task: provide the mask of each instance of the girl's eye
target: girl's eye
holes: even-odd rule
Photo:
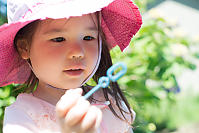
[[[56,42],[61,42],[65,41],[65,38],[62,37],[59,37],[51,39],[51,41]]]
[[[86,36],[82,39],[85,40],[89,41],[95,39],[94,37],[90,36]]]

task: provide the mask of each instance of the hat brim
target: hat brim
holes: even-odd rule
[[[69,0],[65,2],[51,3],[45,4],[47,3],[38,3],[25,13],[25,15],[20,18],[23,18],[18,21],[23,21],[41,19],[51,18],[54,19],[66,18],[80,16],[87,14],[93,13],[97,11],[101,11],[102,8],[107,7],[111,2],[112,4],[113,0]]]
[[[10,24],[5,24],[0,27],[0,55],[1,53],[0,60],[0,86],[4,86],[13,83],[24,83],[24,79],[27,79],[30,73],[30,69],[26,62],[20,57],[15,48],[13,42],[14,42],[14,38],[18,30],[25,26],[27,24],[31,22],[29,21],[25,22],[18,22]]]
[[[128,46],[131,39],[137,32],[140,28],[142,23],[142,19],[139,11],[136,5],[135,5],[129,0],[83,0],[76,0],[82,3],[76,3],[71,1],[71,3],[65,2],[67,3],[47,4],[43,4],[41,3],[27,11],[25,15],[20,17],[22,19],[16,19],[14,23],[5,24],[0,27],[0,51],[1,55],[0,60],[0,86],[4,86],[13,83],[18,83],[22,84],[27,80],[29,76],[31,71],[26,61],[21,58],[14,47],[14,38],[18,31],[23,27],[29,23],[35,20],[39,19],[41,20],[49,18],[56,19],[64,18],[68,18],[74,16],[81,16],[85,14],[93,13],[97,11],[101,11],[102,16],[101,21],[101,25],[102,29],[105,34],[107,40],[111,47],[118,45],[122,51]]]

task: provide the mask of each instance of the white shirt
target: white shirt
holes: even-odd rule
[[[3,133],[11,133],[15,132],[20,133],[60,133],[60,131],[55,112],[55,106],[45,101],[33,96],[32,94],[22,93],[23,94],[19,94],[16,100],[13,104],[8,107],[6,107],[5,111],[3,127]],[[93,104],[95,105],[101,109],[103,115],[101,124],[99,129],[96,133],[129,133],[131,129],[127,123],[114,116],[110,109],[109,109],[107,105],[104,104],[104,102],[100,102]],[[95,97],[99,97],[99,93],[95,93]],[[135,112],[134,115],[135,117]]]

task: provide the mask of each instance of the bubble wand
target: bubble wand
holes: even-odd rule
[[[107,73],[107,76],[103,76],[99,78],[98,83],[95,87],[91,89],[88,93],[84,95],[84,98],[87,99],[94,93],[99,89],[101,88],[105,88],[108,87],[108,86],[110,82],[110,80],[114,82],[115,82],[125,74],[127,70],[127,68],[126,64],[122,63],[123,62],[119,62],[115,64],[108,69],[106,75]],[[121,67],[122,68],[119,72],[114,75],[113,76],[114,71],[118,69],[119,68]]]

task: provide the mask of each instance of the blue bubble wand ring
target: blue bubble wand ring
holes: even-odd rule
[[[94,93],[99,89],[102,88],[107,88],[110,82],[111,81],[115,82],[125,74],[127,70],[127,68],[126,64],[122,63],[123,62],[119,62],[110,67],[107,71],[107,76],[103,76],[99,78],[98,84],[93,88],[86,94],[83,96],[86,100],[87,99]],[[114,71],[118,69],[119,68],[121,67],[122,68],[119,72],[114,75],[113,76]]]

